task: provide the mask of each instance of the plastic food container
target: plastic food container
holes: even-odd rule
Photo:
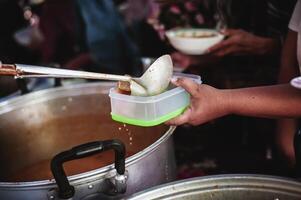
[[[190,103],[190,96],[183,88],[179,87],[169,89],[165,92],[158,95],[147,97],[134,96],[117,93],[115,88],[110,89],[109,95],[111,102],[111,115],[113,120],[124,123],[129,124],[146,127],[159,125],[160,124],[179,115],[187,108]],[[185,77],[190,78],[197,82],[197,83],[201,83],[201,77],[196,75],[186,74],[182,74],[178,73],[173,75],[176,77]]]

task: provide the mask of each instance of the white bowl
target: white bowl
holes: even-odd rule
[[[218,43],[223,40],[224,36],[217,31],[213,29],[207,29],[187,28],[182,28],[184,29],[180,29],[170,30],[166,32],[166,35],[170,42],[173,47],[179,51],[185,54],[192,55],[201,55],[205,53],[207,49]],[[205,35],[210,35],[209,37],[205,37]]]
[[[292,86],[298,89],[301,89],[301,76],[299,77],[297,77],[291,80],[291,82],[290,82]]]

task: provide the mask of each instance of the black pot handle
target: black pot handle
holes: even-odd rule
[[[58,186],[58,194],[60,198],[64,199],[68,199],[73,197],[75,192],[74,187],[70,185],[65,172],[63,168],[63,163],[69,161],[78,159],[93,155],[107,150],[113,149],[115,152],[115,169],[119,175],[124,175],[125,171],[125,145],[119,140],[107,140],[105,141],[100,141],[92,142],[84,144],[74,147],[71,149],[60,153],[55,156],[51,161],[51,170],[55,180]]]

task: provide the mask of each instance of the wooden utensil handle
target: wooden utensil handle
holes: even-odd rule
[[[11,76],[15,76],[17,75],[17,71],[15,65],[4,64],[0,63],[0,75]]]

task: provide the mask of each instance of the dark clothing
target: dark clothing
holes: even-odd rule
[[[288,25],[290,18],[290,16],[293,11],[295,0],[286,1],[286,3],[280,0],[265,0],[267,1],[257,0],[250,1],[248,0],[231,0],[231,4],[225,4],[230,8],[224,8],[230,13],[226,13],[229,19],[227,23],[228,28],[233,28],[242,29],[255,34],[256,35],[264,37],[270,37],[274,38],[280,42],[285,38],[288,29]],[[222,74],[222,77],[213,77],[217,86],[223,88],[235,88],[251,86],[274,84],[277,80],[281,49],[279,49],[278,53],[271,55],[267,55],[259,56],[255,55],[237,56],[227,56],[223,58],[219,68],[217,67],[218,74]],[[225,80],[222,82],[219,80]]]
[[[296,174],[297,178],[301,178],[301,120],[299,120],[299,128],[296,132],[294,139],[295,156],[296,158]]]
[[[80,25],[85,25],[79,29],[84,32],[83,36],[85,37],[84,41],[86,42],[86,46],[98,66],[89,68],[90,71],[98,71],[117,74],[121,74],[140,75],[141,72],[139,64],[139,56],[138,49],[127,34],[125,27],[111,0],[77,0],[77,5],[81,20]]]
[[[41,45],[42,62],[47,64],[50,63],[58,63],[63,64],[76,55],[76,51],[75,28],[75,15],[73,7],[73,0],[49,0],[44,4],[42,9],[42,13],[40,19],[40,28],[44,36],[44,42],[42,46]]]
[[[54,62],[63,64],[74,58],[79,54],[84,53],[89,53],[93,59],[93,63],[86,66],[80,66],[89,71],[111,73],[118,74],[141,75],[138,49],[129,37],[126,31],[122,21],[115,8],[112,0],[48,0],[44,5],[41,18],[41,29],[45,37],[44,43],[42,47],[43,61],[45,63]]]
[[[268,19],[267,23],[268,33],[272,36],[277,36],[282,35],[284,38],[287,32],[288,26],[288,24],[290,19],[295,5],[296,4],[296,0],[285,0],[287,1],[279,0],[268,0],[267,3],[267,9]]]
[[[177,129],[177,133],[175,138],[176,146],[183,149],[187,147],[187,152],[182,153],[185,158],[190,156],[189,152],[195,160],[196,148],[198,151],[198,159],[210,157],[210,152],[214,158],[217,158],[217,162],[221,167],[223,173],[258,173],[275,174],[288,173],[288,170],[279,171],[283,167],[277,162],[278,169],[274,169],[270,166],[275,166],[271,161],[267,159],[268,152],[273,148],[273,142],[275,122],[273,120],[236,116],[227,116],[192,129],[185,130]],[[242,29],[260,36],[280,39],[285,37],[288,29],[288,24],[295,0],[290,1],[276,0],[217,0],[218,12],[223,14],[222,18],[227,28]],[[275,83],[277,79],[280,56],[280,50],[279,54],[259,56],[255,55],[235,56],[227,56],[223,57],[220,63],[211,64],[208,68],[196,66],[201,74],[203,82],[221,88],[237,88],[271,84]],[[189,138],[186,147],[184,138]],[[273,153],[273,160],[276,157]],[[206,134],[208,139],[206,140]]]
[[[32,63],[37,60],[37,56],[31,51],[20,45],[15,41],[14,37],[14,33],[20,29],[28,25],[24,19],[22,9],[18,5],[17,1],[7,0],[5,1],[0,1],[0,26],[1,24],[0,33],[0,60],[4,63]]]
[[[177,27],[184,27],[207,28],[214,28],[216,24],[216,20],[213,16],[217,13],[216,1],[208,0],[193,0],[189,1],[174,1],[173,3],[167,4],[161,6],[161,11],[159,16],[159,20],[161,24],[163,24],[165,29],[168,30]]]

